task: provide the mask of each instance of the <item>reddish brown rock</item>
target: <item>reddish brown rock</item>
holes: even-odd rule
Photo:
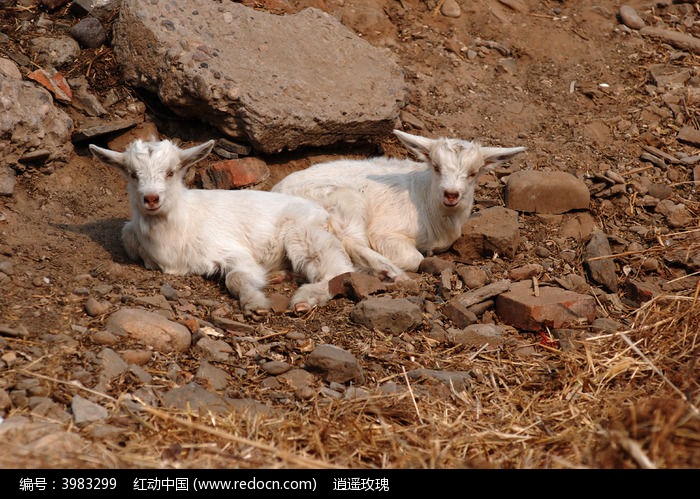
[[[49,71],[42,69],[38,69],[28,74],[27,77],[32,80],[35,81],[51,92],[57,100],[66,103],[70,103],[72,99],[72,92],[70,87],[61,73],[53,71]]]
[[[210,167],[200,173],[202,187],[206,189],[234,189],[252,186],[264,182],[270,175],[270,171],[266,163],[256,158],[251,157],[247,158],[232,159],[215,163]]]
[[[476,323],[478,319],[475,313],[457,301],[451,300],[446,304],[442,310],[443,314],[458,328],[463,328],[472,324]]]
[[[536,294],[531,281],[522,281],[512,284],[509,291],[500,295],[496,299],[496,312],[502,321],[519,329],[534,331],[542,330],[545,326],[552,328],[562,328],[583,323],[590,323],[595,319],[596,303],[594,297],[548,286],[540,286]]]
[[[329,291],[332,297],[342,296],[354,301],[358,301],[366,298],[375,293],[386,289],[386,285],[376,277],[367,274],[355,272],[340,274],[329,281]]]
[[[659,287],[653,283],[630,278],[626,282],[624,288],[625,296],[634,302],[641,304],[652,299],[655,296],[661,293],[661,291]]]
[[[513,257],[520,243],[518,215],[516,211],[497,206],[474,213],[462,228],[462,235],[453,245],[453,249],[459,254],[460,258],[467,260],[491,256],[496,253],[509,258]]]

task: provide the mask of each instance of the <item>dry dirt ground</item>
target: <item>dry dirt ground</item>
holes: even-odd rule
[[[341,297],[305,316],[244,317],[221,283],[203,278],[165,276],[128,261],[119,240],[120,228],[129,216],[123,180],[117,172],[91,159],[80,145],[69,162],[21,173],[13,195],[0,200],[0,260],[12,263],[0,286],[1,350],[0,387],[8,397],[2,417],[26,416],[35,426],[5,437],[0,445],[0,466],[15,468],[323,468],[695,468],[700,466],[699,307],[696,276],[664,257],[669,240],[680,250],[697,251],[698,198],[691,167],[675,165],[672,172],[639,160],[645,144],[673,153],[697,154],[697,148],[677,142],[678,119],[662,114],[653,119],[647,110],[663,108],[662,96],[648,90],[650,64],[669,63],[697,74],[698,56],[619,27],[619,1],[460,0],[461,17],[442,16],[435,0],[276,0],[246,3],[279,14],[313,5],[340,16],[345,24],[373,44],[390,49],[405,68],[410,90],[404,129],[431,136],[457,136],[503,146],[527,145],[528,151],[512,163],[518,168],[561,170],[592,178],[612,168],[624,175],[639,169],[654,182],[670,185],[695,218],[695,224],[682,230],[666,226],[664,218],[634,204],[632,188],[609,198],[593,197],[590,212],[598,226],[611,237],[618,276],[657,277],[682,283],[641,307],[622,300],[601,299],[599,316],[618,320],[622,334],[588,334],[569,349],[535,334],[512,331],[512,341],[491,349],[449,344],[429,334],[445,297],[438,294],[438,276],[415,274],[416,288],[409,292],[433,304],[423,327],[394,336],[358,326],[348,319],[354,302]],[[187,412],[127,403],[126,396],[145,384],[129,370],[96,391],[104,345],[92,340],[110,313],[140,297],[156,297],[168,282],[180,295],[172,304],[176,320],[208,322],[213,313],[254,326],[257,342],[235,340],[236,332],[228,332],[236,361],[215,364],[231,376],[226,397],[255,399],[273,410],[268,414]],[[269,389],[261,363],[278,359],[300,368],[313,346],[326,343],[345,348],[358,358],[365,372],[367,396],[334,398],[321,392],[328,384],[317,378],[315,392],[302,394],[281,383]],[[467,263],[488,267],[494,279],[505,277],[510,268],[544,260],[534,252],[537,245],[551,249],[543,282],[572,271],[585,275],[582,242],[557,238],[558,225],[525,213],[521,217],[523,243],[514,259],[493,258]],[[86,75],[95,94],[103,97],[113,87],[138,100],[139,94],[123,85],[109,47],[84,50],[66,76]],[[265,158],[273,173],[264,189],[287,172],[339,153],[407,154],[390,137],[381,137],[367,147],[305,151]],[[152,376],[150,385],[161,392],[193,380],[201,361],[195,349],[181,354],[155,354],[141,367]],[[700,14],[696,3],[629,1],[647,21],[700,36]],[[44,16],[57,22],[56,34],[76,21],[67,6],[50,12],[41,6],[6,8],[0,16],[0,29],[10,36],[12,46],[31,58],[27,33],[16,29],[20,22]],[[408,382],[404,372],[418,368],[471,372],[472,384],[460,391],[429,380]],[[75,394],[100,403],[111,412],[99,425],[75,425],[67,417]],[[198,125],[160,121],[162,134],[190,141],[203,140]],[[501,186],[487,178],[477,194],[477,209],[503,203]],[[108,313],[92,317],[86,313],[86,290],[111,304]],[[31,401],[38,395],[57,404],[44,415]],[[687,104],[684,123],[697,126],[698,108]],[[273,285],[271,291],[291,295],[292,283]],[[122,342],[110,347],[119,352],[143,347]],[[393,394],[376,390],[391,380],[399,386]],[[566,262],[558,257],[567,248],[576,256]],[[642,264],[647,256],[657,259],[656,269]],[[520,354],[524,342],[533,345],[529,355]],[[482,320],[499,320],[489,313]]]

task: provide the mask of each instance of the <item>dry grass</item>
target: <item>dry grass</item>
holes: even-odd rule
[[[562,351],[541,341],[533,342],[534,350],[510,343],[496,349],[452,347],[444,350],[435,345],[418,353],[422,366],[470,372],[472,381],[462,391],[430,379],[411,379],[393,362],[386,362],[387,375],[397,384],[396,392],[385,394],[373,390],[366,398],[335,399],[320,395],[279,407],[277,413],[264,416],[235,412],[223,415],[163,410],[126,395],[118,399],[102,395],[105,405],[119,415],[112,420],[133,429],[112,443],[95,443],[77,453],[67,447],[62,459],[44,463],[49,467],[193,468],[536,468],[691,468],[700,466],[700,364],[700,300],[695,296],[662,295],[646,303],[629,317],[631,325],[626,331],[582,337],[571,351]],[[393,348],[388,345],[373,354],[376,358],[393,355]],[[76,393],[84,390],[69,382],[65,388]],[[32,467],[38,466],[34,453]],[[44,438],[58,439],[53,433]]]

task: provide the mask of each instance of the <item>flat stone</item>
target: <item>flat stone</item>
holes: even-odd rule
[[[39,65],[58,68],[72,62],[77,59],[80,53],[80,48],[78,44],[74,39],[65,36],[57,37],[45,37],[42,36],[33,38],[30,42],[31,47],[36,55],[36,61]]]
[[[68,103],[72,100],[72,91],[70,87],[62,74],[52,69],[44,69],[40,68],[31,72],[26,77],[33,80],[51,92],[58,101]]]
[[[213,365],[206,360],[202,360],[195,376],[195,380],[197,381],[207,388],[216,391],[220,391],[227,388],[230,380],[230,375],[224,370]]]
[[[105,135],[125,130],[134,126],[140,122],[140,120],[132,118],[118,119],[107,122],[105,120],[97,118],[92,118],[84,121],[79,128],[74,131],[71,137],[71,141],[75,143],[96,139]]]
[[[378,292],[386,290],[387,286],[379,278],[365,273],[357,272],[349,272],[338,275],[329,281],[329,291],[333,297],[337,297],[342,296],[354,301],[358,301],[365,299]]]
[[[549,286],[539,286],[537,296],[530,281],[523,281],[512,284],[509,291],[499,295],[496,299],[496,312],[502,321],[519,329],[530,331],[540,331],[546,326],[552,328],[562,328],[583,323],[590,323],[595,319],[596,303],[594,296],[580,294]]]
[[[520,171],[510,175],[506,185],[505,194],[505,204],[507,208],[524,212],[557,214],[580,209],[588,209],[590,202],[590,194],[586,185],[582,180],[566,172],[550,172],[529,170],[531,171]]]
[[[132,338],[163,353],[172,352],[182,352],[189,348],[191,340],[191,334],[185,326],[169,320],[159,314],[141,309],[129,308],[124,308],[112,314],[107,321],[107,330],[117,335],[126,334]]]
[[[274,375],[279,375],[288,371],[293,367],[288,363],[283,361],[279,361],[271,360],[273,361],[268,361],[262,364],[261,367],[267,374]]]
[[[687,125],[682,127],[678,133],[677,137],[679,141],[688,143],[696,146],[700,146],[700,130],[699,130]]]
[[[544,271],[544,269],[542,265],[535,263],[528,264],[511,269],[508,273],[508,278],[512,281],[519,281],[528,279],[532,277],[537,277],[541,276]]]
[[[121,4],[119,17],[113,27],[113,49],[128,84],[151,91],[177,115],[207,122],[231,137],[244,139],[261,152],[274,153],[306,146],[321,146],[343,141],[365,140],[390,133],[406,100],[406,86],[402,70],[389,52],[373,46],[346,27],[333,16],[318,9],[308,7],[293,15],[275,15],[232,2],[213,2],[206,0],[184,0],[154,1],[126,0]]]
[[[150,361],[152,357],[152,353],[148,350],[142,349],[127,349],[119,352],[120,356],[127,364],[134,365],[142,366],[146,364]]]
[[[433,275],[440,275],[444,270],[451,269],[455,269],[455,264],[451,262],[439,257],[431,256],[423,259],[419,265],[418,272],[427,273]]]
[[[560,237],[570,237],[579,241],[584,241],[588,239],[592,233],[595,227],[595,221],[590,213],[585,212],[568,215],[565,221],[561,224],[560,231]]]
[[[463,328],[477,322],[478,318],[475,313],[462,304],[455,300],[451,300],[442,308],[442,312],[452,323],[456,328]]]
[[[629,278],[625,283],[624,290],[625,296],[629,299],[641,305],[645,302],[650,300],[661,293],[661,288],[652,282],[637,280],[639,279]]]
[[[461,371],[445,371],[421,368],[406,372],[409,378],[416,381],[427,378],[436,380],[442,383],[458,392],[469,390],[472,381],[472,377],[470,373]]]
[[[107,409],[78,395],[74,395],[71,402],[71,409],[73,413],[74,423],[79,424],[103,420],[109,416]]]
[[[451,298],[450,302],[456,302],[465,307],[470,307],[476,304],[480,303],[509,290],[511,285],[511,281],[507,279],[503,279],[489,284],[477,289],[471,290]]]
[[[11,168],[3,165],[4,166],[0,166],[0,195],[6,196],[10,196],[13,194],[16,181],[15,171]]]
[[[217,162],[205,169],[199,172],[202,188],[209,189],[231,189],[249,187],[262,183],[270,177],[270,170],[265,162],[257,158],[251,157],[235,159]]]
[[[396,334],[413,329],[422,323],[422,315],[420,307],[413,302],[403,298],[379,297],[372,297],[358,303],[353,309],[350,314],[350,319],[356,323],[362,324],[371,329],[375,328],[390,333]]]
[[[349,352],[339,347],[327,344],[317,346],[309,355],[306,361],[306,367],[312,370],[319,371],[324,379],[329,382],[345,383],[351,381],[362,382],[362,369],[356,358]]]
[[[487,272],[481,268],[471,265],[460,265],[462,264],[456,266],[456,272],[468,289],[474,289],[484,287],[489,281],[489,277]]]
[[[213,361],[220,362],[228,362],[233,352],[233,349],[226,341],[213,339],[206,336],[197,341],[196,346],[196,350],[202,358]]]
[[[505,332],[503,328],[494,324],[472,324],[460,330],[456,330],[448,331],[448,338],[451,343],[456,344],[461,344],[471,346],[479,346],[484,345],[495,346],[503,344],[505,340],[504,336]]]
[[[100,378],[105,380],[108,382],[116,378],[128,370],[128,364],[122,359],[120,355],[110,348],[104,348],[98,355],[100,362]]]
[[[162,394],[163,406],[180,410],[190,410],[199,413],[206,413],[210,411],[214,414],[224,414],[231,411],[231,405],[221,396],[215,393],[209,391],[196,383],[192,382],[168,391]]]

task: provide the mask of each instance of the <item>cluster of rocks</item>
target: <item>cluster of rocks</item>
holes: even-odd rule
[[[7,50],[8,58],[0,58],[0,91],[4,97],[0,144],[6,161],[0,172],[0,194],[12,194],[15,173],[68,159],[76,144],[132,128],[145,120],[145,106],[140,100],[111,91],[100,100],[83,76],[65,79],[61,71],[77,58],[80,51],[97,49],[95,60],[106,53],[104,44],[110,43],[128,85],[152,93],[177,116],[193,118],[212,125],[212,132],[250,144],[259,152],[271,153],[303,147],[366,140],[387,134],[394,126],[406,98],[402,70],[389,53],[375,48],[328,14],[312,7],[290,16],[273,15],[233,2],[222,4],[202,0],[169,2],[166,10],[160,2],[76,0],[68,6],[78,20],[71,26],[58,26],[44,16],[36,26],[26,21],[18,29],[34,33],[28,54],[15,50]],[[55,10],[68,5],[68,0],[41,1],[45,8]],[[308,39],[313,39],[324,48],[320,51]],[[63,30],[63,36],[48,35]]]

